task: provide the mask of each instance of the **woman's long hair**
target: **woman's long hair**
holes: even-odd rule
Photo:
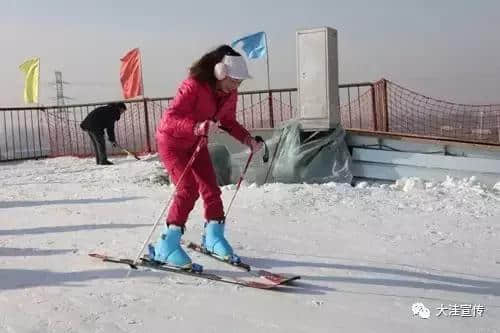
[[[190,67],[189,73],[192,77],[201,82],[205,82],[209,84],[214,88],[217,80],[214,74],[214,69],[215,65],[221,61],[225,55],[234,56],[241,56],[241,54],[236,51],[228,45],[221,45],[214,50],[209,52],[205,54]]]

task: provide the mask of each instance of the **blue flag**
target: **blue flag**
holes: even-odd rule
[[[267,52],[266,42],[265,38],[266,38],[265,32],[259,32],[254,34],[243,37],[233,42],[232,42],[231,46],[234,48],[237,44],[241,42],[243,43],[242,48],[246,54],[249,59],[257,59],[263,57]]]

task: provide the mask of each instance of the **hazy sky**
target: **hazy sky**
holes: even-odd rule
[[[49,84],[54,81],[54,70],[62,70],[64,79],[72,84],[65,86],[65,95],[75,97],[75,103],[121,99],[119,80],[119,58],[131,48],[139,47],[142,52],[146,95],[151,97],[172,96],[191,63],[209,49],[253,32],[266,31],[269,39],[271,82],[273,88],[296,87],[295,32],[300,29],[327,26],[338,29],[340,82],[373,81],[384,77],[424,94],[461,103],[500,103],[500,0],[494,0],[348,0],[225,1],[109,0],[0,0],[0,43],[1,47],[0,78],[0,106],[22,105],[23,77],[18,67],[27,57],[41,56],[41,103],[54,104],[55,88]],[[244,83],[241,90],[266,89],[265,60],[253,60],[249,66],[255,79]]]

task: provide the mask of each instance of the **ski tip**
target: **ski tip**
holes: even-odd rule
[[[280,284],[276,283],[266,283],[254,281],[249,281],[239,280],[240,283],[247,287],[270,290],[272,289],[279,288],[280,286]]]
[[[296,280],[302,279],[300,275],[292,275],[288,274],[274,273],[267,271],[263,270],[259,270],[258,273],[264,279],[272,281],[278,284],[286,284]]]

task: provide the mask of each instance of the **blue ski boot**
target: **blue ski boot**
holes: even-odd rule
[[[224,236],[225,221],[210,220],[205,223],[204,232],[202,238],[202,247],[208,252],[212,255],[222,260],[227,261],[233,264],[237,264],[241,261],[239,257],[235,255],[231,246]]]
[[[183,233],[183,228],[175,225],[170,225],[165,227],[165,229],[155,246],[149,244],[149,257],[154,260],[170,266],[182,269],[191,269],[193,264],[190,258],[179,243]]]

